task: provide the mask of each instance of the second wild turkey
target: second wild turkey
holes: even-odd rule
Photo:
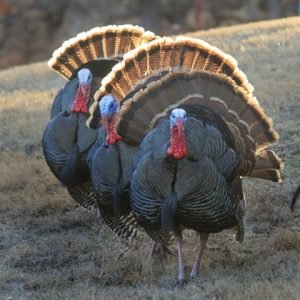
[[[243,223],[245,203],[242,188],[241,176],[250,176],[278,182],[280,178],[281,160],[267,147],[278,139],[278,134],[273,130],[271,120],[266,116],[258,102],[252,95],[253,88],[248,82],[245,75],[237,67],[235,60],[218,49],[198,40],[181,37],[174,40],[167,38],[159,39],[128,53],[122,63],[117,64],[105,79],[98,93],[98,98],[110,92],[120,101],[120,107],[117,131],[127,143],[134,145],[141,143],[140,159],[131,180],[131,199],[132,211],[140,225],[158,242],[171,232],[175,234],[178,253],[178,284],[183,285],[185,281],[182,248],[182,232],[185,227],[200,233],[200,241],[191,275],[192,279],[198,274],[201,260],[210,233],[214,233],[233,227],[236,231],[236,239],[241,242],[245,236]],[[96,104],[91,107],[90,125],[93,122]]]
[[[63,43],[61,47],[54,51],[53,55],[47,65],[68,80],[64,88],[60,90],[54,100],[51,110],[51,119],[44,133],[42,143],[44,155],[51,170],[58,179],[65,185],[73,199],[81,206],[89,209],[95,207],[95,198],[93,194],[89,168],[86,159],[89,149],[96,139],[97,131],[86,126],[86,121],[89,116],[89,108],[93,100],[92,96],[99,87],[102,79],[123,56],[127,52],[143,43],[156,38],[154,34],[138,26],[125,25],[92,28],[90,31],[81,33]]]
[[[133,171],[135,157],[140,150],[139,145],[130,145],[123,141],[121,136],[116,133],[115,126],[119,109],[119,105],[115,98],[111,95],[106,95],[100,100],[99,104],[102,122],[102,126],[99,130],[99,136],[101,136],[103,142],[90,150],[90,152],[94,152],[91,156],[91,176],[94,192],[100,213],[104,221],[115,234],[130,241],[135,237],[139,229],[141,229],[131,211],[130,198],[130,182]],[[163,238],[159,239],[155,238],[155,233],[147,232],[154,241],[151,252],[151,257],[158,252],[164,254],[170,252],[168,248],[168,243],[170,239],[170,235],[166,234]]]
[[[129,192],[130,180],[133,170],[132,161],[133,157],[139,149],[137,146],[130,146],[123,142],[121,137],[115,132],[115,125],[117,114],[119,110],[119,104],[110,94],[101,99],[99,104],[102,122],[102,126],[99,130],[103,138],[103,142],[90,150],[94,152],[91,159],[91,178],[94,192],[100,213],[104,221],[114,233],[123,238],[130,240],[136,235],[138,226],[136,221],[130,210],[130,201]]]

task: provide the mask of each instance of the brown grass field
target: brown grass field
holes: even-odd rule
[[[177,255],[168,257],[164,260],[158,258],[149,260],[150,242],[143,234],[131,245],[115,237],[95,215],[77,207],[64,189],[52,175],[45,162],[41,149],[41,138],[49,117],[49,110],[53,97],[64,82],[58,75],[49,70],[45,62],[0,71],[0,171],[0,299],[245,299],[300,299],[300,200],[292,214],[289,209],[291,196],[300,180],[300,17],[274,21],[256,23],[187,34],[191,36],[202,38],[234,56],[254,87],[256,95],[268,115],[272,117],[276,128],[281,137],[278,143],[273,147],[284,161],[283,182],[279,184],[246,178],[243,182],[247,203],[245,241],[241,244],[235,242],[231,231],[225,231],[211,236],[198,279],[180,289],[174,286],[177,274]],[[193,263],[198,237],[194,232],[185,231],[184,255],[187,275]]]

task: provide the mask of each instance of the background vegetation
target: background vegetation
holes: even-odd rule
[[[80,32],[85,31],[97,26],[102,26],[110,24],[128,24],[140,25],[161,35],[167,35],[197,30],[261,20],[298,15],[300,0],[186,0],[100,0],[15,0],[0,0],[0,69],[31,62],[47,60],[55,49],[61,45],[63,41],[70,38]]]

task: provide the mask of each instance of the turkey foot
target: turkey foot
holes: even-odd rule
[[[187,282],[184,275],[184,266],[182,252],[182,236],[180,236],[176,238],[176,243],[178,255],[178,280],[176,284],[178,287],[182,288]]]
[[[176,286],[180,288],[182,288],[189,282],[187,280],[183,278],[184,279],[178,279],[176,283]]]

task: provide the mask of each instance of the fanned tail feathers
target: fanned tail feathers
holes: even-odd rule
[[[262,116],[267,119],[262,109],[257,104],[257,100],[243,89],[238,87],[231,79],[221,75],[204,72],[194,71],[189,73],[181,72],[167,74],[159,80],[151,83],[144,89],[138,92],[131,97],[127,99],[121,108],[117,125],[117,129],[127,142],[137,144],[141,142],[146,133],[154,127],[160,118],[167,116],[171,109],[181,105],[200,105],[208,107],[219,115],[224,118],[234,137],[235,147],[241,155],[240,168],[241,175],[246,175],[265,178],[269,178],[270,173],[274,173],[271,180],[275,180],[275,172],[269,172],[269,170],[281,170],[282,164],[280,160],[273,151],[263,149],[277,139],[277,133],[273,130],[271,121],[265,124],[259,135],[254,131],[256,122],[252,118],[248,118],[249,115],[248,110],[261,110],[252,114],[253,115]],[[262,170],[268,170],[266,173]]]
[[[172,109],[181,105],[199,105],[207,107],[223,117],[234,137],[235,146],[240,156],[239,174],[243,176],[251,176],[280,182],[280,175],[279,170],[283,168],[281,161],[272,151],[265,149],[271,144],[275,142],[279,137],[278,133],[273,129],[272,120],[267,117],[259,103],[252,93],[253,88],[242,71],[238,68],[236,60],[222,51],[201,40],[182,37],[173,38],[164,37],[143,45],[125,54],[123,61],[115,65],[112,70],[102,81],[101,86],[94,96],[95,101],[90,108],[90,117],[87,122],[88,126],[93,127],[98,124],[97,105],[103,96],[110,93],[120,102],[120,109],[117,130],[127,143],[139,144],[147,132],[153,128],[162,117],[166,117]]]
[[[130,25],[113,25],[101,27],[96,27],[86,32],[79,33],[76,37],[71,38],[63,43],[61,47],[54,51],[52,57],[48,62],[48,66],[57,72],[65,78],[70,79],[75,71],[83,65],[91,61],[102,59],[111,59],[120,60],[125,53],[135,48],[144,43],[154,40],[157,36],[153,33],[149,31],[145,31],[142,27]]]
[[[125,54],[122,62],[115,65],[110,73],[103,79],[100,90],[95,94],[95,102],[90,109],[91,116],[87,124],[95,124],[94,115],[97,108],[97,104],[104,94],[112,93],[119,102],[133,90],[136,86],[150,77],[164,72],[168,72],[200,70],[219,74],[223,74],[232,79],[236,84],[250,94],[253,90],[253,86],[248,82],[244,73],[237,67],[237,63],[234,58],[215,47],[207,43],[202,40],[179,36],[175,40],[169,37],[160,38],[145,44]]]

